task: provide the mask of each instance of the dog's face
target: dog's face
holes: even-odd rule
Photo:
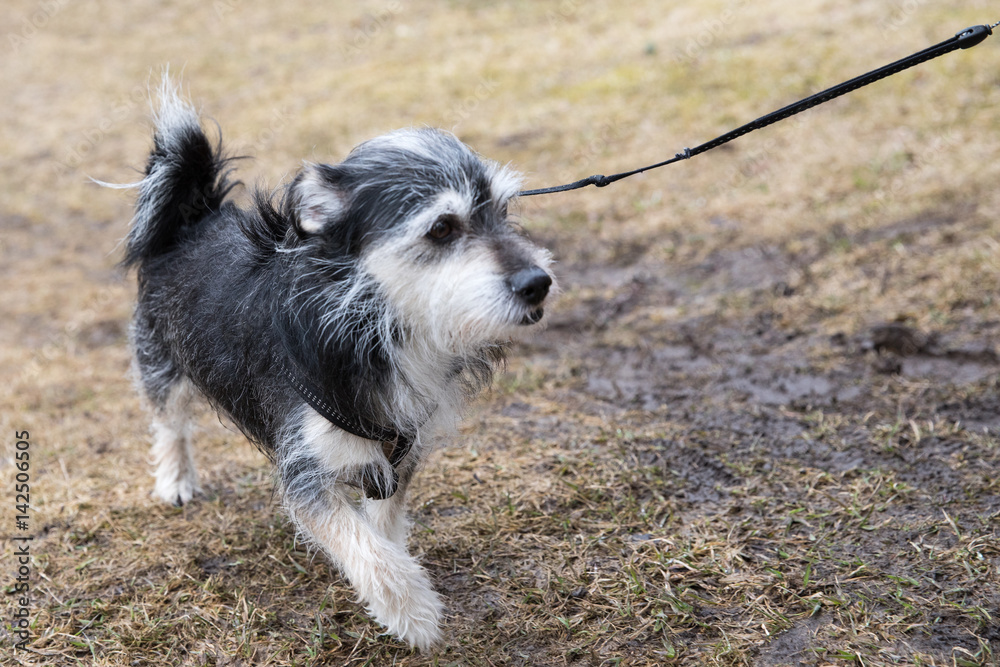
[[[401,130],[360,145],[339,165],[309,165],[291,186],[297,213],[295,224],[300,236],[319,237],[321,252],[328,253],[331,261],[349,260],[354,268],[370,278],[387,300],[399,320],[415,330],[421,338],[441,348],[460,354],[492,342],[505,340],[538,323],[553,282],[550,255],[526,239],[508,218],[508,202],[519,192],[520,178],[508,169],[481,159],[453,136],[434,130]]]

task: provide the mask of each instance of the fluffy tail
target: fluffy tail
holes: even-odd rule
[[[139,190],[133,221],[127,237],[123,267],[133,267],[170,250],[183,238],[192,233],[206,215],[220,208],[226,195],[233,186],[227,181],[226,159],[221,152],[221,142],[214,147],[202,129],[197,111],[179,95],[179,91],[165,73],[159,93],[159,105],[154,117],[155,125],[154,146],[147,163],[144,178],[136,185]]]

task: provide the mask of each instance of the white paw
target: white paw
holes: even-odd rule
[[[439,596],[431,587],[425,573],[420,572],[418,576],[401,590],[387,590],[383,588],[384,597],[380,600],[370,600],[368,611],[376,621],[385,626],[390,633],[423,651],[427,650],[440,641],[441,633],[439,625],[443,610],[443,606]]]
[[[200,493],[196,472],[192,470],[181,474],[168,475],[157,475],[153,495],[166,502],[178,506],[182,506],[191,500],[196,493]]]

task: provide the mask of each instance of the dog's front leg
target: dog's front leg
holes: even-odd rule
[[[305,438],[287,444],[279,466],[286,505],[296,525],[335,561],[357,592],[373,618],[398,637],[422,649],[427,649],[440,638],[439,622],[443,607],[425,571],[408,552],[405,544],[406,522],[402,515],[403,493],[410,474],[402,474],[400,489],[389,499],[378,501],[359,498],[357,489],[346,484],[348,474],[342,464],[348,461],[355,466],[368,455],[373,463],[385,456],[370,443],[336,430],[321,428],[315,421],[301,433]]]
[[[440,638],[439,623],[442,607],[439,597],[433,589],[426,573],[402,545],[388,538],[378,530],[364,511],[338,492],[334,492],[329,500],[291,507],[293,519],[340,567],[357,592],[373,618],[398,637],[422,649],[427,649]]]
[[[396,492],[391,496],[383,500],[365,499],[364,510],[377,530],[383,535],[405,550],[410,529],[411,523],[407,515],[405,500],[407,489],[413,473],[414,464],[408,459],[403,461],[398,470],[398,484]]]

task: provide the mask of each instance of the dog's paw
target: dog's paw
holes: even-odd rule
[[[437,593],[431,588],[428,579],[424,576],[401,591],[395,591],[385,600],[371,601],[368,611],[375,620],[384,626],[392,634],[422,651],[427,651],[441,640],[440,621],[443,610],[443,605]]]
[[[196,475],[186,475],[169,479],[158,477],[153,492],[154,496],[168,503],[178,507],[182,506],[188,502],[197,494],[201,492]]]

